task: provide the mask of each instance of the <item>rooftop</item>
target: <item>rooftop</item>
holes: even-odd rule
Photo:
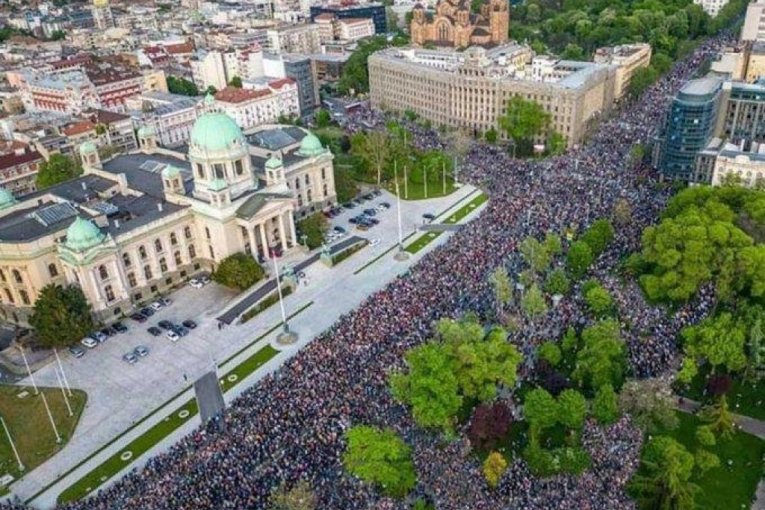
[[[160,199],[164,197],[164,192],[161,173],[167,166],[174,166],[181,170],[185,185],[189,187],[193,186],[190,164],[185,160],[164,154],[154,153],[155,154],[134,153],[120,155],[102,164],[104,170],[115,175],[124,173],[129,187]]]

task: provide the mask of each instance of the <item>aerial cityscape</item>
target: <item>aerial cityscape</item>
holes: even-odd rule
[[[765,0],[0,0],[0,510],[765,510]]]

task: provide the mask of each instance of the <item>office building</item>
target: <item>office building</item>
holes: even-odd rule
[[[246,131],[263,124],[273,123],[283,116],[289,118],[299,116],[298,86],[294,80],[290,78],[278,79],[280,80],[268,81],[256,89],[227,87],[215,94],[215,109],[224,113],[235,120],[238,126]]]
[[[332,14],[338,19],[353,18],[372,18],[375,29],[375,34],[385,34],[387,31],[387,26],[385,6],[381,3],[373,2],[364,3],[351,1],[344,1],[346,2],[324,3],[310,6],[310,17],[313,22],[317,16],[325,13]]]
[[[758,0],[748,4],[740,39],[743,41],[754,41],[765,42],[765,0]]]
[[[617,67],[616,71],[615,96],[618,99],[624,96],[628,91],[629,84],[636,70],[649,67],[652,53],[650,44],[646,43],[637,43],[610,47],[606,47],[597,49],[594,56],[594,63],[612,65]]]

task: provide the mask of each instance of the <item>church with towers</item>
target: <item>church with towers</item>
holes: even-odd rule
[[[509,40],[509,4],[507,0],[484,0],[478,13],[471,13],[471,2],[467,0],[438,0],[434,12],[427,12],[421,4],[415,5],[410,28],[411,40],[413,44],[421,46],[430,44],[442,47],[464,48],[470,46],[478,46],[489,47],[502,44]]]
[[[213,271],[222,260],[235,253],[247,253],[263,264],[268,258],[298,248],[296,221],[337,203],[334,181],[333,156],[310,131],[294,126],[266,125],[245,136],[231,117],[214,110],[211,100],[193,127],[189,145],[180,150],[160,149],[155,131],[150,126],[138,129],[139,150],[102,161],[95,145],[87,141],[78,148],[84,173],[79,177],[18,199],[0,188],[0,316],[10,322],[25,325],[40,290],[49,283],[80,285],[98,320],[113,321],[201,271]]]

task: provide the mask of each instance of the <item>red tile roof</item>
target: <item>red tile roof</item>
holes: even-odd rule
[[[269,82],[269,86],[275,89],[279,89],[286,85],[290,84],[294,84],[296,83],[294,79],[288,77],[282,79]]]
[[[87,120],[83,120],[69,125],[63,128],[63,133],[67,136],[72,136],[84,133],[95,129],[95,124]]]
[[[165,46],[166,51],[170,54],[182,54],[191,53],[194,51],[194,47],[193,43],[187,41],[187,42],[183,43],[171,44]]]
[[[272,93],[268,90],[264,90],[242,89],[229,86],[215,94],[215,99],[219,101],[230,103],[239,103],[258,98],[267,96]]]
[[[43,159],[40,153],[36,151],[27,151],[20,155],[13,152],[4,155],[0,155],[0,170],[8,169],[19,165],[26,164]]]

